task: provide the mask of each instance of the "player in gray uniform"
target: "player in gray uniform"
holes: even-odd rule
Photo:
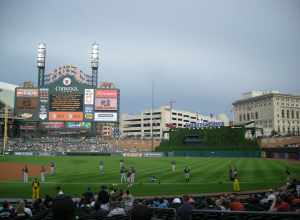
[[[99,164],[99,169],[100,175],[103,175],[104,173],[104,165],[103,161],[100,161]]]
[[[53,175],[55,174],[55,164],[52,160],[52,162],[50,162],[50,174]]]
[[[121,179],[121,183],[124,183],[122,182],[126,183],[126,170],[124,166],[122,167],[121,167],[120,171]]]
[[[40,173],[41,181],[41,182],[45,182],[45,176],[46,170],[44,166],[42,164]]]
[[[171,163],[172,171],[175,172],[176,170],[176,162],[173,160]]]
[[[186,166],[184,169],[184,173],[186,182],[189,182],[190,180],[190,173],[191,169],[190,168]]]

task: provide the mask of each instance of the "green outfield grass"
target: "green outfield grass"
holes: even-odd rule
[[[228,180],[228,168],[230,164],[236,165],[240,178],[242,191],[261,189],[267,189],[281,186],[285,183],[286,179],[285,169],[288,167],[293,177],[300,178],[300,164],[284,161],[266,160],[255,158],[195,158],[176,157],[172,158],[125,158],[125,167],[134,166],[137,172],[136,177],[136,184],[130,188],[132,193],[137,196],[156,195],[180,195],[185,193],[222,192],[232,191],[232,184]],[[49,164],[50,161],[55,161],[57,168],[55,176],[46,176],[46,183],[41,184],[41,192],[42,196],[55,193],[55,187],[59,185],[62,186],[65,192],[74,196],[79,196],[89,186],[96,192],[102,184],[117,184],[124,189],[128,186],[119,184],[120,180],[119,167],[119,161],[121,157],[114,156],[110,157],[98,156],[30,157],[22,157],[8,156],[0,158],[0,162],[43,164]],[[0,182],[0,198],[25,197],[31,197],[31,184],[24,184],[20,181]],[[191,183],[185,183],[183,170],[186,165],[191,167]],[[99,175],[98,165],[100,160],[104,161],[105,174],[102,176]],[[161,184],[155,183],[149,183],[149,177],[154,175],[161,179]],[[171,161],[176,160],[176,173],[171,172]]]

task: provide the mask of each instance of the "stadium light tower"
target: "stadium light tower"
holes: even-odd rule
[[[93,43],[92,45],[90,57],[90,61],[92,70],[92,83],[93,87],[97,87],[98,79],[98,74],[99,58],[99,45],[97,43]]]
[[[46,54],[46,45],[45,43],[41,43],[38,45],[37,54],[37,60],[38,76],[38,85],[39,87],[43,87],[44,85],[45,66]]]

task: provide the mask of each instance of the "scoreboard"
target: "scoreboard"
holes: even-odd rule
[[[66,125],[70,128],[88,128],[91,122],[117,122],[119,117],[119,89],[99,88],[94,88],[88,84],[84,84],[75,77],[70,75],[65,75],[50,83],[41,88],[16,88],[15,111],[19,116],[26,120],[40,121],[44,123],[52,123],[59,122],[64,123],[71,122]]]
[[[51,94],[50,97],[50,102],[49,111],[57,111],[76,112],[83,111],[83,94],[73,93],[61,93],[57,94]]]

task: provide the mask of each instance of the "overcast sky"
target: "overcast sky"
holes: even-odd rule
[[[100,81],[113,81],[121,91],[121,111],[132,113],[151,107],[151,81],[154,80],[154,98],[155,106],[166,105],[171,99],[176,101],[174,108],[200,112],[205,114],[225,112],[230,113],[231,103],[240,97],[242,93],[251,90],[279,90],[285,93],[300,94],[300,0],[218,0],[196,1],[170,0],[122,0],[92,1],[58,0],[36,1],[0,0],[0,81],[19,84],[26,80],[32,80],[37,84],[37,73],[35,60],[37,43],[44,41],[47,45],[46,73],[63,64],[72,64],[89,74],[88,54],[91,45],[95,40],[101,47],[99,77]]]

